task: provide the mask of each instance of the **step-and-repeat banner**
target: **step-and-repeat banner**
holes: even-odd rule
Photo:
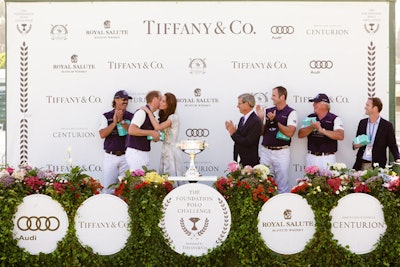
[[[145,104],[145,94],[151,90],[174,93],[179,100],[177,111],[181,120],[180,139],[203,139],[209,144],[208,148],[196,157],[196,165],[202,175],[223,175],[233,154],[233,143],[224,125],[225,120],[239,121],[240,114],[236,106],[238,95],[245,92],[254,94],[259,105],[272,107],[271,90],[280,84],[288,89],[288,104],[297,110],[299,117],[298,129],[303,118],[313,111],[312,104],[307,101],[319,93],[327,93],[331,100],[331,110],[343,119],[345,130],[345,140],[339,142],[337,160],[351,167],[356,156],[350,145],[355,135],[358,121],[364,117],[364,106],[368,96],[379,96],[384,102],[383,117],[389,118],[389,2],[247,2],[72,2],[7,2],[7,161],[12,167],[24,161],[60,172],[68,171],[67,149],[71,147],[73,163],[82,167],[95,178],[102,178],[103,141],[98,135],[100,115],[110,109],[115,91],[124,89],[133,97],[128,109],[133,111]],[[306,139],[297,139],[297,132],[293,140],[290,172],[293,180],[303,175],[306,151]],[[152,143],[151,167],[158,169],[161,143]],[[189,157],[182,153],[188,168]]]

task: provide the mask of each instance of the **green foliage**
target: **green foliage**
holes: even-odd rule
[[[67,190],[62,194],[58,194],[49,187],[41,193],[50,195],[61,203],[67,212],[70,224],[66,235],[52,254],[31,255],[18,247],[12,235],[13,219],[17,207],[28,192],[21,182],[7,187],[0,185],[0,248],[0,266],[100,266],[257,266],[400,266],[400,199],[395,192],[383,189],[368,192],[380,201],[383,207],[387,229],[374,250],[368,254],[356,255],[338,244],[331,233],[330,212],[337,204],[340,197],[353,192],[344,190],[337,194],[332,190],[327,182],[320,178],[316,179],[316,184],[311,184],[303,191],[298,191],[310,204],[314,212],[316,223],[316,232],[303,251],[293,255],[280,255],[270,250],[265,244],[258,230],[258,215],[264,202],[257,198],[253,198],[253,189],[245,186],[236,186],[233,193],[229,191],[227,201],[230,207],[232,221],[229,235],[223,244],[202,257],[196,257],[179,254],[169,247],[158,225],[162,217],[162,201],[170,190],[162,183],[141,179],[128,173],[126,177],[130,182],[122,182],[125,186],[119,187],[129,207],[131,234],[124,249],[114,255],[108,256],[100,256],[87,247],[82,247],[75,235],[74,216],[80,204],[95,193],[94,185],[83,181],[91,181],[76,167],[61,177],[77,187],[71,193]],[[146,177],[151,180],[155,177],[154,173]],[[76,191],[78,187],[79,195],[77,199]],[[247,178],[243,176],[240,181]]]

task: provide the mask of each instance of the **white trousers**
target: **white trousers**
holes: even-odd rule
[[[150,155],[149,151],[143,151],[128,147],[126,150],[126,160],[128,164],[131,171],[134,171],[139,169],[143,170],[143,166],[149,167]]]
[[[308,153],[306,156],[306,166],[316,166],[320,169],[318,170],[328,170],[328,163],[334,164],[335,162],[336,164],[336,158],[335,154],[320,156],[318,156],[311,154]]]
[[[260,156],[260,163],[263,164],[268,165],[270,169],[270,173],[273,175],[276,182],[278,186],[278,193],[285,193],[290,192],[289,183],[289,178],[290,156],[290,147],[278,150],[271,150],[266,148],[262,146]]]
[[[125,176],[125,172],[129,169],[129,167],[127,163],[125,155],[118,156],[110,154],[104,152],[103,165],[103,178],[101,181],[102,186],[104,187],[102,191],[102,193],[114,194],[114,189],[107,188],[112,184],[115,184],[119,182],[118,176]]]

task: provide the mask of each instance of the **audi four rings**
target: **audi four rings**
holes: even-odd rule
[[[36,231],[45,231],[47,230],[52,231],[56,231],[60,226],[60,222],[58,218],[54,216],[47,217],[43,216],[38,217],[36,216],[26,217],[28,216],[22,216],[17,220],[17,224],[18,228],[22,231],[29,231],[27,230]]]
[[[187,129],[186,132],[186,136],[189,137],[207,137],[209,134],[209,130],[207,129]]]
[[[311,60],[309,64],[310,68],[315,69],[331,69],[333,66],[333,62],[329,60]]]
[[[271,29],[271,33],[274,34],[293,34],[294,32],[294,27],[292,26],[272,26]]]

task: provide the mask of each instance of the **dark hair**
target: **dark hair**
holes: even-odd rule
[[[274,91],[275,89],[279,92],[278,93],[279,98],[282,94],[283,95],[285,96],[285,99],[287,99],[287,89],[285,87],[281,86],[278,86],[273,89]]]
[[[379,114],[380,113],[383,107],[382,100],[381,102],[380,98],[376,97],[371,97],[368,99],[372,101],[372,106],[374,107],[375,105],[378,109]]]
[[[169,116],[170,115],[175,113],[177,104],[177,100],[174,94],[170,93],[166,93],[164,94],[166,98],[167,108],[164,110],[159,110],[159,122],[161,123],[165,121],[166,121]]]

